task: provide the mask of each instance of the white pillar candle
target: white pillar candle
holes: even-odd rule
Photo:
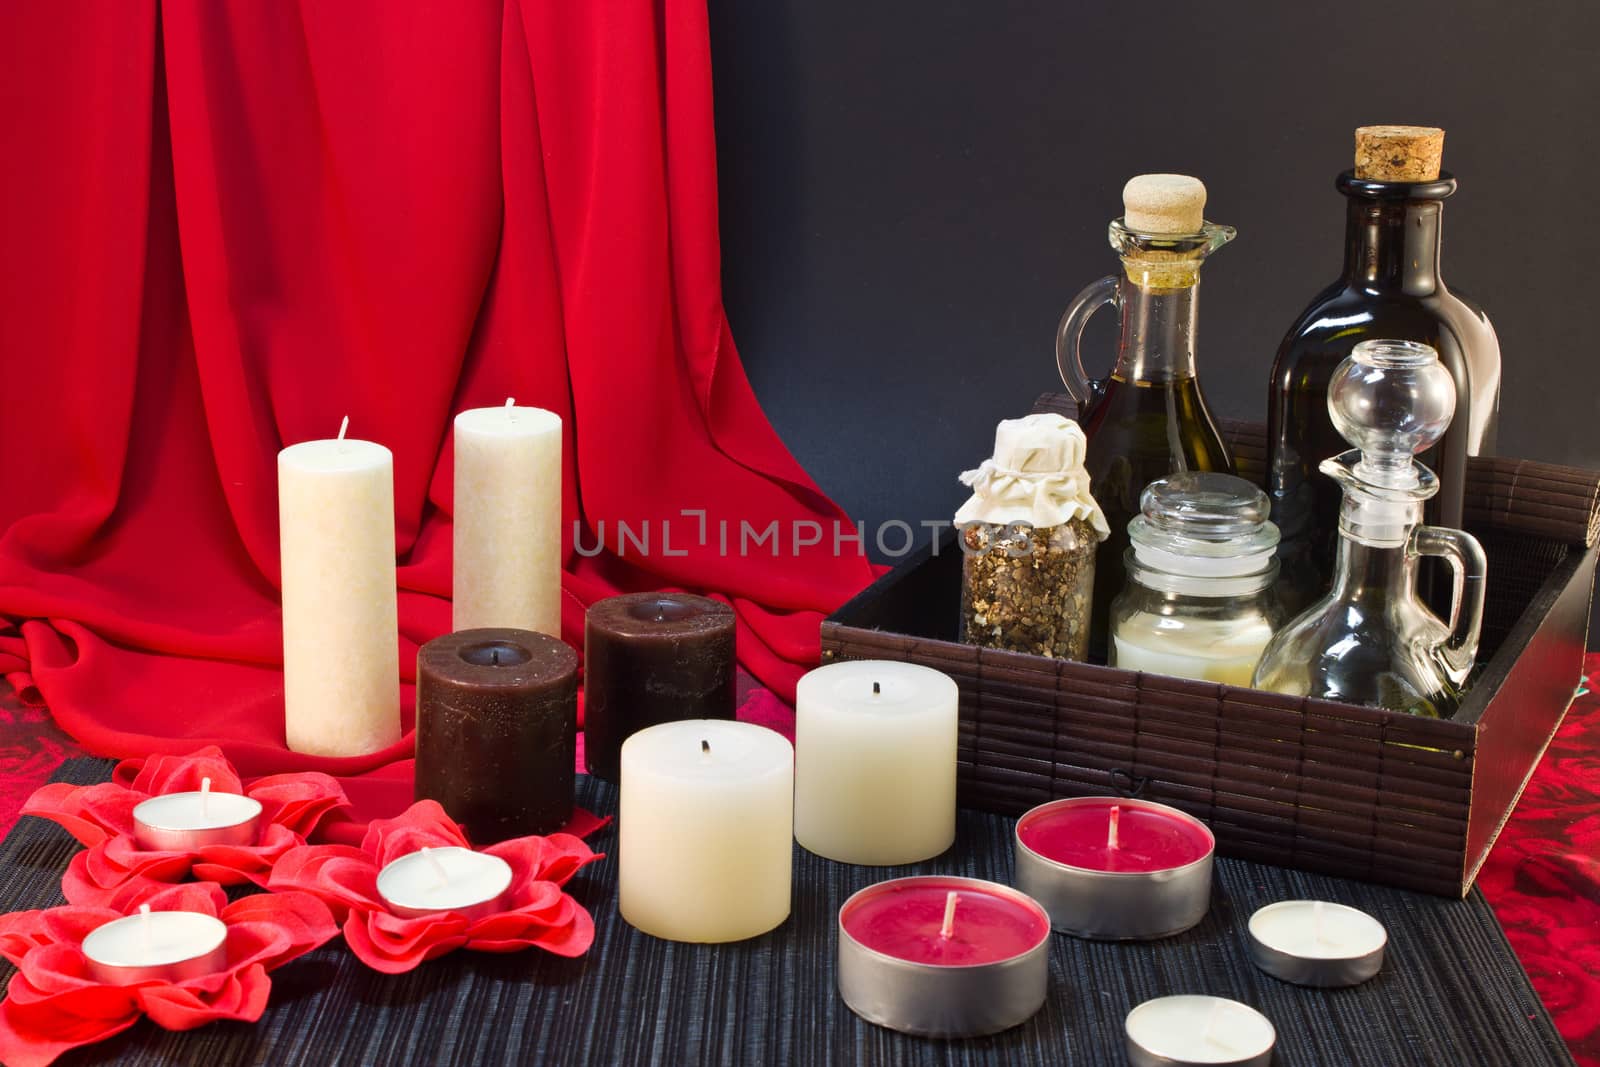
[[[218,970],[226,964],[227,925],[213,916],[187,911],[151,911],[147,903],[136,914],[104,923],[85,936],[81,946],[92,974],[101,981],[113,984],[130,984],[148,980],[180,981]]]
[[[278,460],[283,617],[286,730],[287,745],[295,751],[327,756],[355,756],[385,748],[401,739],[392,457],[388,449],[373,442],[345,439],[343,426],[338,439],[303,442],[281,450]]]
[[[1199,995],[1176,995],[1145,1001],[1128,1013],[1125,1022],[1128,1057],[1135,1067],[1181,1067],[1185,1065],[1220,1064],[1267,1067],[1277,1038],[1274,1026],[1264,1015],[1249,1006],[1229,999]]]
[[[837,861],[866,865],[897,865],[925,860],[948,850],[955,838],[958,692],[955,682],[938,670],[899,661],[846,661],[826,665],[804,675],[797,687],[795,750],[796,754],[795,837],[809,851]]]
[[[470,409],[459,414],[454,421],[453,626],[456,630],[491,627],[520,628],[560,637],[561,518],[562,514],[562,424],[558,415],[541,409],[513,406],[509,400],[505,407]]]
[[[653,726],[633,734],[622,744],[620,760],[619,907],[624,920],[651,936],[686,942],[729,942],[761,935],[782,923],[790,912],[793,835],[794,750],[784,737],[762,726],[725,720],[683,720]]]
[[[432,848],[424,846],[418,851],[401,856],[384,866],[377,876],[377,890],[390,909],[401,915],[414,917],[441,912],[479,913],[494,910],[511,884],[513,873],[508,863],[501,858],[457,846]]]

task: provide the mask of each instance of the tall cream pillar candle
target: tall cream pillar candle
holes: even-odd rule
[[[287,744],[295,751],[325,756],[353,756],[383,749],[401,738],[392,456],[388,449],[373,442],[345,439],[343,425],[338,439],[303,442],[281,450],[278,460]]]
[[[454,421],[454,518],[453,628],[457,630],[494,627],[526,629],[560,638],[562,434],[560,417],[543,409],[515,406],[510,399],[504,407],[470,409],[459,414]]]

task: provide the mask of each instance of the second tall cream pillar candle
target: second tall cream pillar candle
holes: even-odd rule
[[[343,439],[304,442],[282,449],[278,458],[285,681],[286,739],[291,750],[323,756],[353,756],[376,751],[396,743],[401,737],[392,455],[386,447],[367,441]]]
[[[541,409],[508,405],[503,407],[471,409],[457,415],[454,425],[454,496],[453,627],[457,630],[498,627],[532,630],[560,638],[562,428],[559,416]]]

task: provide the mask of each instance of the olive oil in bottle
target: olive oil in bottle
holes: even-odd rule
[[[1101,279],[1080,292],[1064,315],[1057,334],[1057,362],[1069,394],[1079,404],[1079,420],[1088,439],[1086,462],[1091,492],[1103,509],[1112,532],[1097,553],[1090,639],[1090,657],[1104,663],[1109,637],[1109,605],[1123,586],[1128,522],[1139,513],[1140,494],[1151,481],[1182,470],[1233,473],[1233,461],[1206,406],[1194,366],[1199,271],[1206,257],[1235,237],[1235,229],[1203,221],[1205,190],[1199,179],[1177,175],[1141,175],[1124,187],[1124,216],[1110,223],[1109,240],[1122,262],[1122,274]],[[1085,373],[1079,350],[1082,332],[1091,313],[1108,303],[1120,312],[1120,332],[1115,367],[1109,379],[1091,382]]]

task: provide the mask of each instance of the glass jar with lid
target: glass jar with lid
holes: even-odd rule
[[[1247,687],[1263,651],[1281,620],[1274,588],[1278,567],[1274,554],[1280,534],[1269,518],[1267,495],[1247,481],[1231,475],[1208,472],[1182,472],[1151,482],[1141,494],[1141,512],[1127,524],[1131,547],[1125,552],[1126,581],[1111,608],[1111,664],[1118,667]]]

